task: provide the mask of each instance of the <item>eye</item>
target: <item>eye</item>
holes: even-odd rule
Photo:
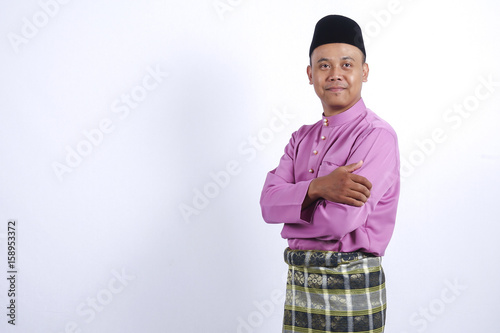
[[[353,66],[352,65],[351,63],[345,63],[344,66],[345,67],[349,68]]]
[[[325,63],[323,63],[319,65],[320,69],[328,69],[329,67],[329,65]]]

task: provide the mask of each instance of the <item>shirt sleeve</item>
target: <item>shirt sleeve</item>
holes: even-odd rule
[[[295,144],[297,132],[294,132],[288,144],[277,168],[268,173],[261,195],[260,202],[263,219],[268,223],[306,224],[310,223],[305,219],[310,219],[314,207],[310,207],[308,212],[302,212],[302,205],[308,190],[311,180],[295,182],[294,171],[294,166]]]
[[[370,196],[365,204],[361,207],[350,206],[321,199],[316,204],[311,218],[306,220],[320,229],[328,230],[328,240],[339,240],[364,224],[375,209],[383,210],[392,201],[398,199],[399,189],[399,154],[396,135],[383,128],[375,128],[363,138],[356,142],[346,162],[347,165],[363,160],[362,167],[354,172],[368,179],[372,184]]]

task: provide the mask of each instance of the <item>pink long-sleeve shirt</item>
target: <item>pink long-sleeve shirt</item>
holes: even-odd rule
[[[305,125],[293,133],[277,168],[268,173],[261,196],[260,203],[264,220],[268,223],[284,223],[281,235],[286,238],[291,249],[312,250],[325,250],[341,252],[363,251],[380,256],[384,254],[393,232],[395,223],[400,185],[399,164],[399,153],[396,133],[391,126],[366,107],[361,98],[353,107],[337,115],[326,117],[312,125]],[[364,161],[362,167],[354,172],[367,178],[372,184],[371,195],[362,207],[356,207],[320,199],[303,211],[302,204],[306,196],[310,182],[315,178],[327,175],[340,166],[356,163],[360,160]]]

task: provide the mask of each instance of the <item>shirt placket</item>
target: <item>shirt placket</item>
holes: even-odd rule
[[[329,122],[328,118],[323,118],[323,123],[321,127],[320,133],[320,137],[316,145],[311,152],[311,156],[309,165],[310,167],[308,171],[313,175],[317,177],[318,170],[322,160],[320,156],[324,155],[326,143],[329,135]]]

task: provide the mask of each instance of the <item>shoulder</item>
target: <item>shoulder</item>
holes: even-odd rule
[[[321,121],[319,121],[313,124],[302,125],[299,129],[292,133],[292,140],[295,141],[300,141],[309,135],[317,129],[321,125]]]
[[[396,143],[397,141],[397,136],[396,132],[390,124],[379,116],[376,113],[369,109],[366,109],[367,113],[363,120],[362,125],[364,128],[363,134],[367,136],[379,136],[381,135],[389,138],[393,138]]]

